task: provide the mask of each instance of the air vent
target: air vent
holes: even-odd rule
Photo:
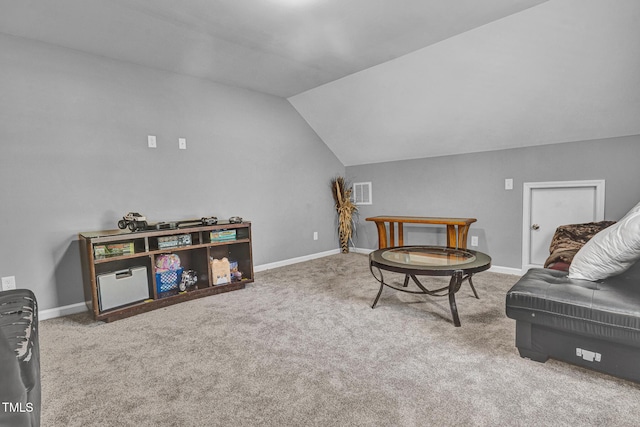
[[[372,205],[372,187],[371,182],[362,182],[360,183],[353,183],[353,198],[356,205]]]

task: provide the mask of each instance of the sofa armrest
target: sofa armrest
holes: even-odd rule
[[[38,333],[38,317],[36,297],[31,291],[24,289],[18,289],[9,291],[0,292],[0,384],[0,426],[39,426],[41,399],[39,344]]]

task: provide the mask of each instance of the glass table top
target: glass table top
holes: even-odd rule
[[[381,257],[388,261],[409,266],[423,266],[427,267],[446,266],[454,266],[463,264],[467,264],[476,260],[476,255],[465,250],[441,247],[400,247],[386,250],[381,253]]]

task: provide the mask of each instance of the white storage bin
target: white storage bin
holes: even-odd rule
[[[102,311],[144,300],[149,298],[149,287],[146,267],[142,266],[119,271],[103,274],[97,276],[98,286],[98,295],[100,311]]]

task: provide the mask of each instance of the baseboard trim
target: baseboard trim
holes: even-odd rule
[[[506,274],[511,275],[522,276],[524,272],[520,269],[508,267],[494,266],[492,266],[488,271],[492,272]]]
[[[324,257],[340,253],[340,248],[328,251],[322,252],[303,256],[265,264],[254,266],[254,272],[264,271]],[[39,311],[39,320],[46,320],[83,312],[88,310],[87,306],[85,302],[78,303]],[[497,266],[492,266],[489,271],[498,273],[522,276],[523,274],[521,269]],[[358,248],[350,248],[355,253],[368,254],[374,251],[372,249]]]
[[[373,249],[355,248],[353,248],[353,252],[363,254],[367,254],[367,255],[374,251]]]
[[[39,310],[39,320],[46,320],[83,312],[88,310],[87,306],[85,302],[84,302],[43,310]],[[304,256],[256,266],[254,266],[254,272],[264,271],[275,268],[294,264],[331,255],[340,253],[339,249],[332,250]]]
[[[340,253],[340,249],[336,249],[332,250],[308,255],[289,259],[284,260],[271,263],[254,266],[254,272],[266,271],[271,269],[281,267],[298,263],[311,260],[328,256]]]
[[[39,320],[45,320],[69,315],[83,312],[88,310],[87,306],[85,302],[73,304],[70,305],[43,310],[38,310]]]

